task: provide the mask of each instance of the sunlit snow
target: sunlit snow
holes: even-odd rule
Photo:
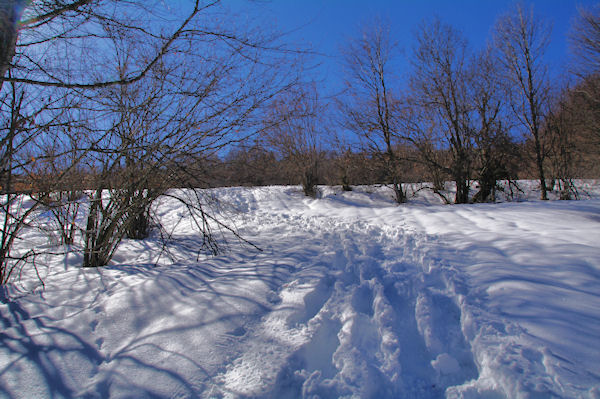
[[[600,398],[600,183],[587,181],[581,192],[583,201],[536,201],[536,192],[526,191],[518,201],[473,205],[443,205],[425,189],[403,206],[394,205],[389,188],[362,186],[351,192],[321,186],[321,199],[304,198],[299,187],[226,188],[210,190],[219,203],[213,210],[244,237],[262,249],[262,253],[228,235],[229,249],[216,257],[198,255],[199,239],[176,201],[162,198],[155,209],[173,238],[170,253],[162,252],[158,234],[143,242],[124,241],[110,267],[82,270],[80,255],[54,256],[40,263],[46,289],[40,288],[34,274],[25,274],[20,282],[6,287],[0,306],[0,397],[15,398],[71,397],[265,398],[527,398]],[[27,233],[27,245],[47,246],[46,236]],[[533,191],[535,182],[521,184]]]

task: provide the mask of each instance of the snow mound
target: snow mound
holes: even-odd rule
[[[540,202],[523,193],[524,202],[455,206],[439,205],[439,200],[420,190],[410,205],[396,206],[385,187],[361,187],[351,192],[323,186],[319,199],[304,198],[299,187],[218,188],[204,193],[215,199],[213,212],[239,229],[240,234],[263,250],[237,245],[217,257],[199,256],[196,250],[200,243],[175,202],[164,198],[155,210],[178,241],[169,260],[152,258],[160,243],[152,238],[143,242],[126,241],[118,252],[112,266],[96,270],[80,269],[77,255],[54,258],[44,271],[46,290],[22,291],[19,285],[6,287],[0,307],[0,398],[58,397],[281,398],[493,398],[600,397],[600,200]],[[598,185],[592,181],[585,189],[591,198],[597,198]],[[32,287],[37,279],[24,276],[24,286]],[[43,237],[32,235],[27,240],[41,245]]]

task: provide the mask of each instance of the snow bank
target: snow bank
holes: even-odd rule
[[[52,258],[48,269],[44,269],[46,289],[27,293],[12,285],[0,304],[0,397],[15,398],[49,397],[304,398],[437,398],[600,397],[600,220],[599,186],[589,181],[584,194],[593,199],[573,202],[535,202],[534,183],[512,203],[444,206],[438,198],[415,186],[411,205],[395,206],[388,188],[361,187],[351,193],[323,186],[320,199],[304,198],[299,187],[234,188],[211,190],[217,202],[214,210],[263,251],[235,244],[224,255],[198,258],[199,240],[176,203],[165,199],[156,210],[176,239],[171,256],[156,257],[161,247],[157,239],[124,242],[110,267],[92,271],[78,268],[80,259],[74,255]],[[27,240],[41,246],[44,238],[30,234]],[[31,288],[36,278],[24,284]]]

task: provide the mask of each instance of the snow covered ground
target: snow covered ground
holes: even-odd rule
[[[96,270],[81,270],[79,254],[52,258],[49,268],[42,269],[46,288],[27,292],[19,285],[9,286],[0,303],[0,397],[15,398],[73,397],[152,398],[328,398],[349,397],[372,398],[600,398],[600,182],[587,182],[583,201],[534,201],[535,193],[523,195],[522,202],[473,205],[444,205],[423,190],[407,205],[394,205],[386,188],[362,187],[350,193],[324,186],[321,199],[304,198],[298,187],[232,188],[211,190],[222,206],[215,210],[263,252],[232,242],[227,252],[215,257],[198,256],[199,239],[176,202],[164,198],[156,210],[176,239],[171,256],[154,257],[161,247],[158,238],[122,244],[111,266]],[[26,234],[29,245],[48,245],[34,232]],[[30,288],[37,279],[24,275],[22,284]]]

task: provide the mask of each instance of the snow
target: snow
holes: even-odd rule
[[[229,238],[228,251],[214,257],[197,254],[202,239],[198,238],[175,200],[163,198],[155,209],[175,239],[170,255],[162,253],[159,238],[124,242],[110,266],[100,269],[81,269],[79,255],[54,256],[38,264],[46,285],[43,290],[34,274],[25,274],[21,282],[6,287],[0,305],[0,398],[76,397],[264,398],[549,398],[600,398],[600,183],[587,180],[582,201],[536,201],[535,183],[520,183],[528,189],[512,202],[472,205],[444,205],[428,191],[418,191],[408,205],[396,206],[391,200],[391,190],[380,187],[360,187],[349,193],[334,187],[322,187],[320,199],[303,198],[300,187],[222,188],[208,192],[219,202],[214,211],[263,252]],[[26,245],[45,246],[45,237],[28,231]]]

